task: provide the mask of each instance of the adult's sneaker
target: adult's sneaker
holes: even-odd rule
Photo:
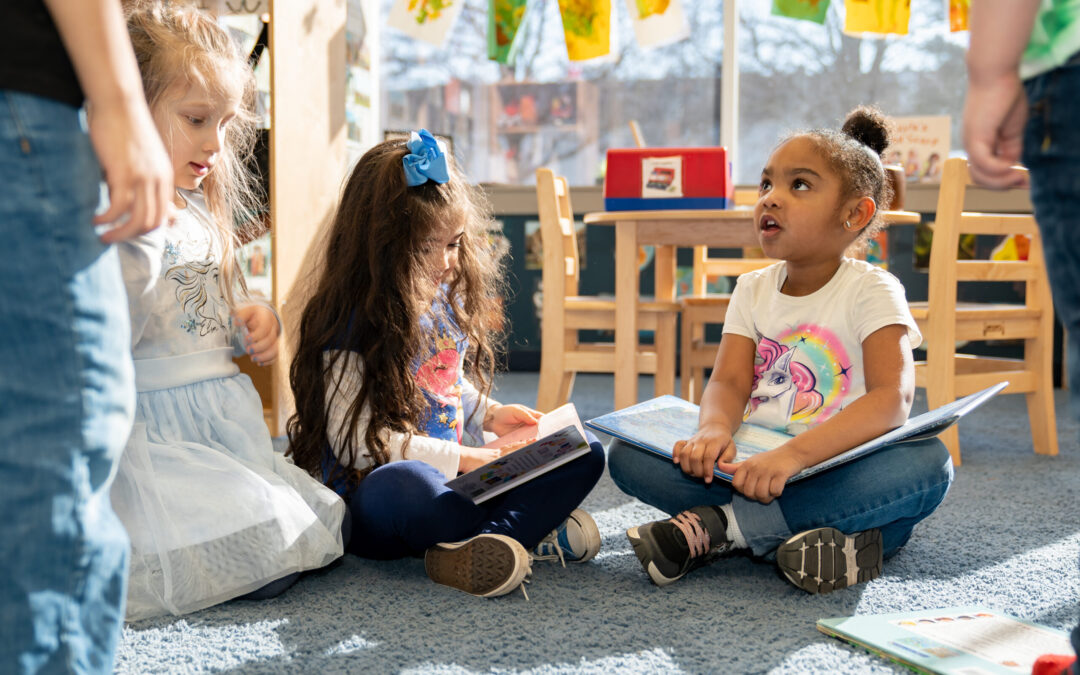
[[[834,528],[826,527],[801,532],[789,538],[777,548],[776,559],[779,568],[787,580],[804,591],[814,594],[823,594],[876,578],[881,574],[883,556],[882,537],[879,529],[873,529],[848,535]]]
[[[727,519],[719,506],[706,505],[692,508],[666,520],[659,520],[630,528],[626,533],[636,555],[651,580],[658,586],[664,586],[674,582],[695,568],[700,567],[733,550],[734,546],[727,536]]]
[[[594,519],[583,509],[575,509],[563,523],[538,543],[530,552],[532,560],[559,560],[564,568],[566,562],[583,563],[593,558],[599,552],[601,545],[601,537]]]
[[[425,554],[425,570],[432,581],[481,597],[494,597],[506,594],[522,586],[531,573],[530,558],[523,546],[511,537],[495,534],[480,534],[464,541],[452,543],[440,543],[428,549]]]

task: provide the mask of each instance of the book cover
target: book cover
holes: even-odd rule
[[[574,405],[569,403],[542,417],[536,426],[523,426],[485,445],[484,447],[501,447],[513,443],[532,441],[523,447],[447,482],[447,486],[477,504],[481,503],[553,469],[588,453],[590,449]]]
[[[663,396],[587,421],[586,426],[613,436],[642,449],[669,459],[676,441],[689,439],[698,429],[699,406],[673,396]],[[852,460],[893,443],[919,440],[935,436],[1006,387],[1009,382],[1002,382],[938,408],[910,418],[906,423],[878,437],[795,474],[786,482],[791,483]],[[734,462],[740,462],[755,454],[776,448],[794,437],[787,433],[744,422],[733,436],[737,450]],[[714,468],[714,476],[730,482],[731,475]]]
[[[820,619],[816,625],[821,632],[856,645],[922,673],[954,673],[1002,674],[1031,673],[1034,661],[1042,654],[1072,654],[1072,646],[1065,632],[1022,620],[985,607],[954,607],[887,614],[854,616]]]

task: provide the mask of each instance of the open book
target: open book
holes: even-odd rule
[[[699,406],[673,396],[663,396],[587,421],[586,426],[613,436],[642,449],[670,459],[676,441],[689,439],[698,429]],[[911,418],[904,424],[878,437],[795,474],[787,482],[794,482],[873,452],[889,444],[920,440],[935,436],[1006,387],[1008,383],[1002,382],[941,407]],[[733,436],[737,450],[734,462],[742,461],[753,455],[778,447],[794,437],[790,434],[744,422]],[[732,478],[731,474],[714,469],[714,476],[729,482]]]
[[[521,448],[447,482],[447,486],[478,504],[588,453],[590,449],[574,405],[569,403],[541,417],[537,426],[523,426],[483,447],[498,447],[535,438],[536,440]]]
[[[1017,619],[991,609],[980,607],[957,607],[876,615],[866,615],[822,619],[817,622],[818,629],[828,635],[842,639],[922,673],[1029,674],[1036,659],[1043,654],[1073,654],[1072,646],[1065,632]]]

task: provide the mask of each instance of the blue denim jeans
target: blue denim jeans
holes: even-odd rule
[[[1080,420],[1080,344],[1080,220],[1077,215],[1080,210],[1080,100],[1076,95],[1080,88],[1080,53],[1063,66],[1027,80],[1025,86],[1030,108],[1023,144],[1022,162],[1030,169],[1031,187],[1030,193],[1035,215],[1043,237],[1047,267],[1056,313],[1068,333],[1066,356],[1070,386],[1073,392],[1071,409],[1075,419]]]
[[[129,539],[111,508],[108,493],[117,460],[129,434],[135,399],[128,310],[116,251],[99,243],[91,223],[98,200],[101,172],[78,111],[60,102],[0,89],[0,231],[5,254],[0,273],[0,563],[0,672],[110,672],[123,617]]]
[[[778,546],[795,533],[828,525],[849,534],[877,527],[882,531],[884,555],[889,557],[908,541],[915,524],[931,514],[943,500],[953,480],[953,467],[949,453],[940,441],[936,438],[925,441],[891,445],[859,459],[787,485],[779,498],[766,505],[744,497],[722,480],[710,484],[686,474],[672,462],[614,439],[609,449],[609,472],[616,485],[624,492],[671,515],[699,505],[731,505],[738,525],[754,555],[772,559]]]
[[[589,433],[591,452],[479,505],[446,487],[444,475],[432,466],[416,460],[397,461],[378,467],[363,479],[351,495],[346,496],[346,503],[352,516],[353,530],[348,552],[370,559],[392,559],[421,554],[436,543],[460,541],[481,533],[501,534],[512,537],[528,549],[561,524],[592,490],[604,470],[604,447]]]

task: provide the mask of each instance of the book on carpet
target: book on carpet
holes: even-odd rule
[[[447,486],[478,504],[588,453],[590,449],[580,419],[573,404],[569,403],[542,416],[536,426],[522,426],[482,447],[491,448],[502,447],[512,443],[532,441],[526,445],[478,468],[448,481]]]
[[[982,607],[954,607],[887,614],[841,617],[818,620],[817,627],[823,633],[838,638],[896,662],[918,672],[960,675],[975,675],[1031,673],[1034,661],[1042,654],[1073,654],[1073,649],[1065,632],[1012,617],[998,611]]]
[[[586,421],[584,425],[620,439],[636,447],[670,459],[676,441],[689,439],[698,429],[699,406],[669,394]],[[1009,382],[1003,382],[922,414],[909,418],[906,423],[884,434],[793,475],[787,482],[791,483],[850,461],[894,443],[917,441],[935,436],[1006,387]],[[744,422],[733,436],[737,450],[734,462],[742,461],[755,454],[776,448],[794,437],[784,432]],[[729,482],[733,476],[714,468],[714,476]]]

